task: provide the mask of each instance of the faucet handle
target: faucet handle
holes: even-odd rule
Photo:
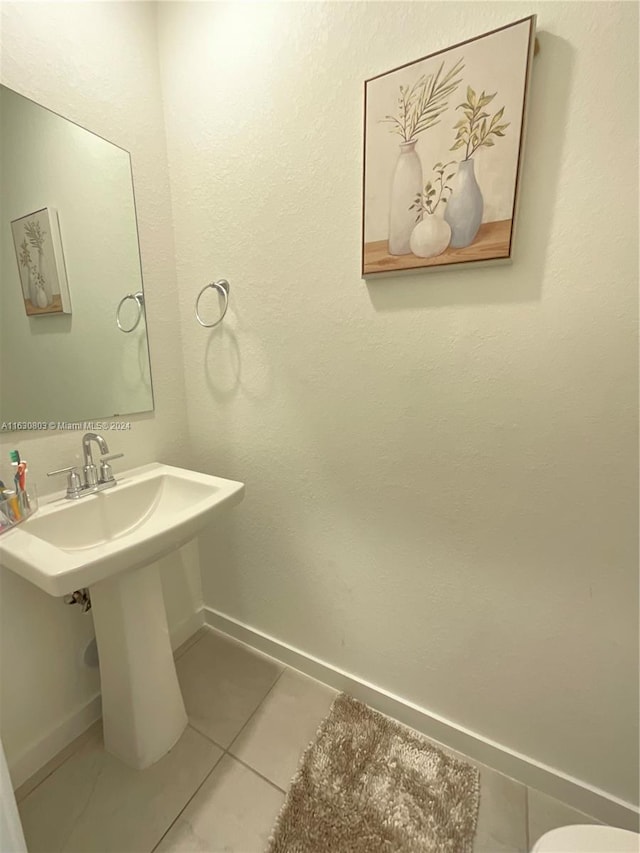
[[[47,476],[52,476],[66,473],[68,474],[67,485],[67,497],[72,498],[79,497],[82,487],[78,466],[70,466],[64,468],[55,470],[51,472],[47,472]]]
[[[100,482],[103,483],[114,481],[114,476],[111,467],[109,463],[113,460],[123,457],[125,453],[117,453],[104,456],[101,457],[100,470]]]

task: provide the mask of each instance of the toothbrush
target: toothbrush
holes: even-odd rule
[[[19,475],[16,471],[14,478],[15,495],[15,499],[19,512],[18,517],[21,518],[24,510],[24,503],[23,496],[20,490],[20,480]]]
[[[9,513],[12,517],[14,522],[19,522],[22,518],[22,513],[20,509],[20,503],[18,495],[10,491],[6,501]]]
[[[23,510],[28,511],[30,508],[30,504],[28,494],[26,490],[26,477],[27,465],[25,460],[22,460],[19,464],[17,473],[19,484],[20,493],[23,505]]]
[[[12,450],[9,454],[12,465],[17,466],[17,471],[14,477],[16,495],[24,511],[31,509],[25,487],[27,465],[25,460],[21,460],[20,455],[18,450]]]

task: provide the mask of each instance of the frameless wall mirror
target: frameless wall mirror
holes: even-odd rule
[[[7,88],[0,85],[0,226],[2,231],[0,269],[0,422],[73,422],[148,411],[154,407],[130,156],[128,152]]]

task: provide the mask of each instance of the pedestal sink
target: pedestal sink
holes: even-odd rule
[[[73,501],[62,498],[45,502],[36,515],[0,538],[0,563],[53,596],[63,596],[86,586],[90,590],[100,663],[105,748],[132,767],[142,769],[156,762],[176,743],[186,726],[187,718],[175,671],[159,574],[153,562],[192,539],[222,507],[241,502],[244,484],[157,463],[123,473],[114,488]]]

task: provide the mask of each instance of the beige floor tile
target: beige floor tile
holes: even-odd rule
[[[221,751],[209,741],[189,727],[169,753],[152,767],[142,771],[133,770],[103,750],[101,728],[92,729],[90,737],[51,775],[26,797],[19,807],[29,853],[57,853],[61,851],[83,853],[144,853],[154,847],[221,756]]]
[[[600,822],[594,818],[576,810],[562,802],[534,789],[528,788],[528,797],[529,842],[531,847],[544,833],[559,827],[575,824],[596,824]]]
[[[193,634],[179,646],[174,650],[173,654],[175,660],[183,656],[186,651],[194,645],[208,633],[208,630],[204,625]]]
[[[93,724],[83,733],[74,739],[20,786],[15,791],[15,798],[18,803],[25,799],[31,792],[67,760],[87,741],[97,737],[101,739],[101,721],[98,721]]]
[[[98,721],[86,731],[66,746],[48,762],[15,790],[16,801],[20,802],[48,776],[69,758],[82,744],[90,735],[91,729],[100,727],[101,723]],[[177,648],[173,653],[176,660],[181,656],[207,633],[207,628],[202,627]]]
[[[315,735],[318,727],[329,711],[337,692],[321,683],[287,668],[230,748],[230,752],[281,788],[286,790],[297,768],[302,752]]]
[[[483,765],[477,765],[480,770],[480,805],[477,829],[474,845],[474,853],[527,853],[526,787],[496,771]]]
[[[157,848],[155,853],[239,853],[263,853],[271,830],[284,800],[283,794],[230,756],[226,755],[215,769]]]
[[[250,650],[240,644],[209,631],[176,661],[178,676],[190,722],[194,727],[224,748],[228,746],[263,699],[284,668],[273,660]]]

